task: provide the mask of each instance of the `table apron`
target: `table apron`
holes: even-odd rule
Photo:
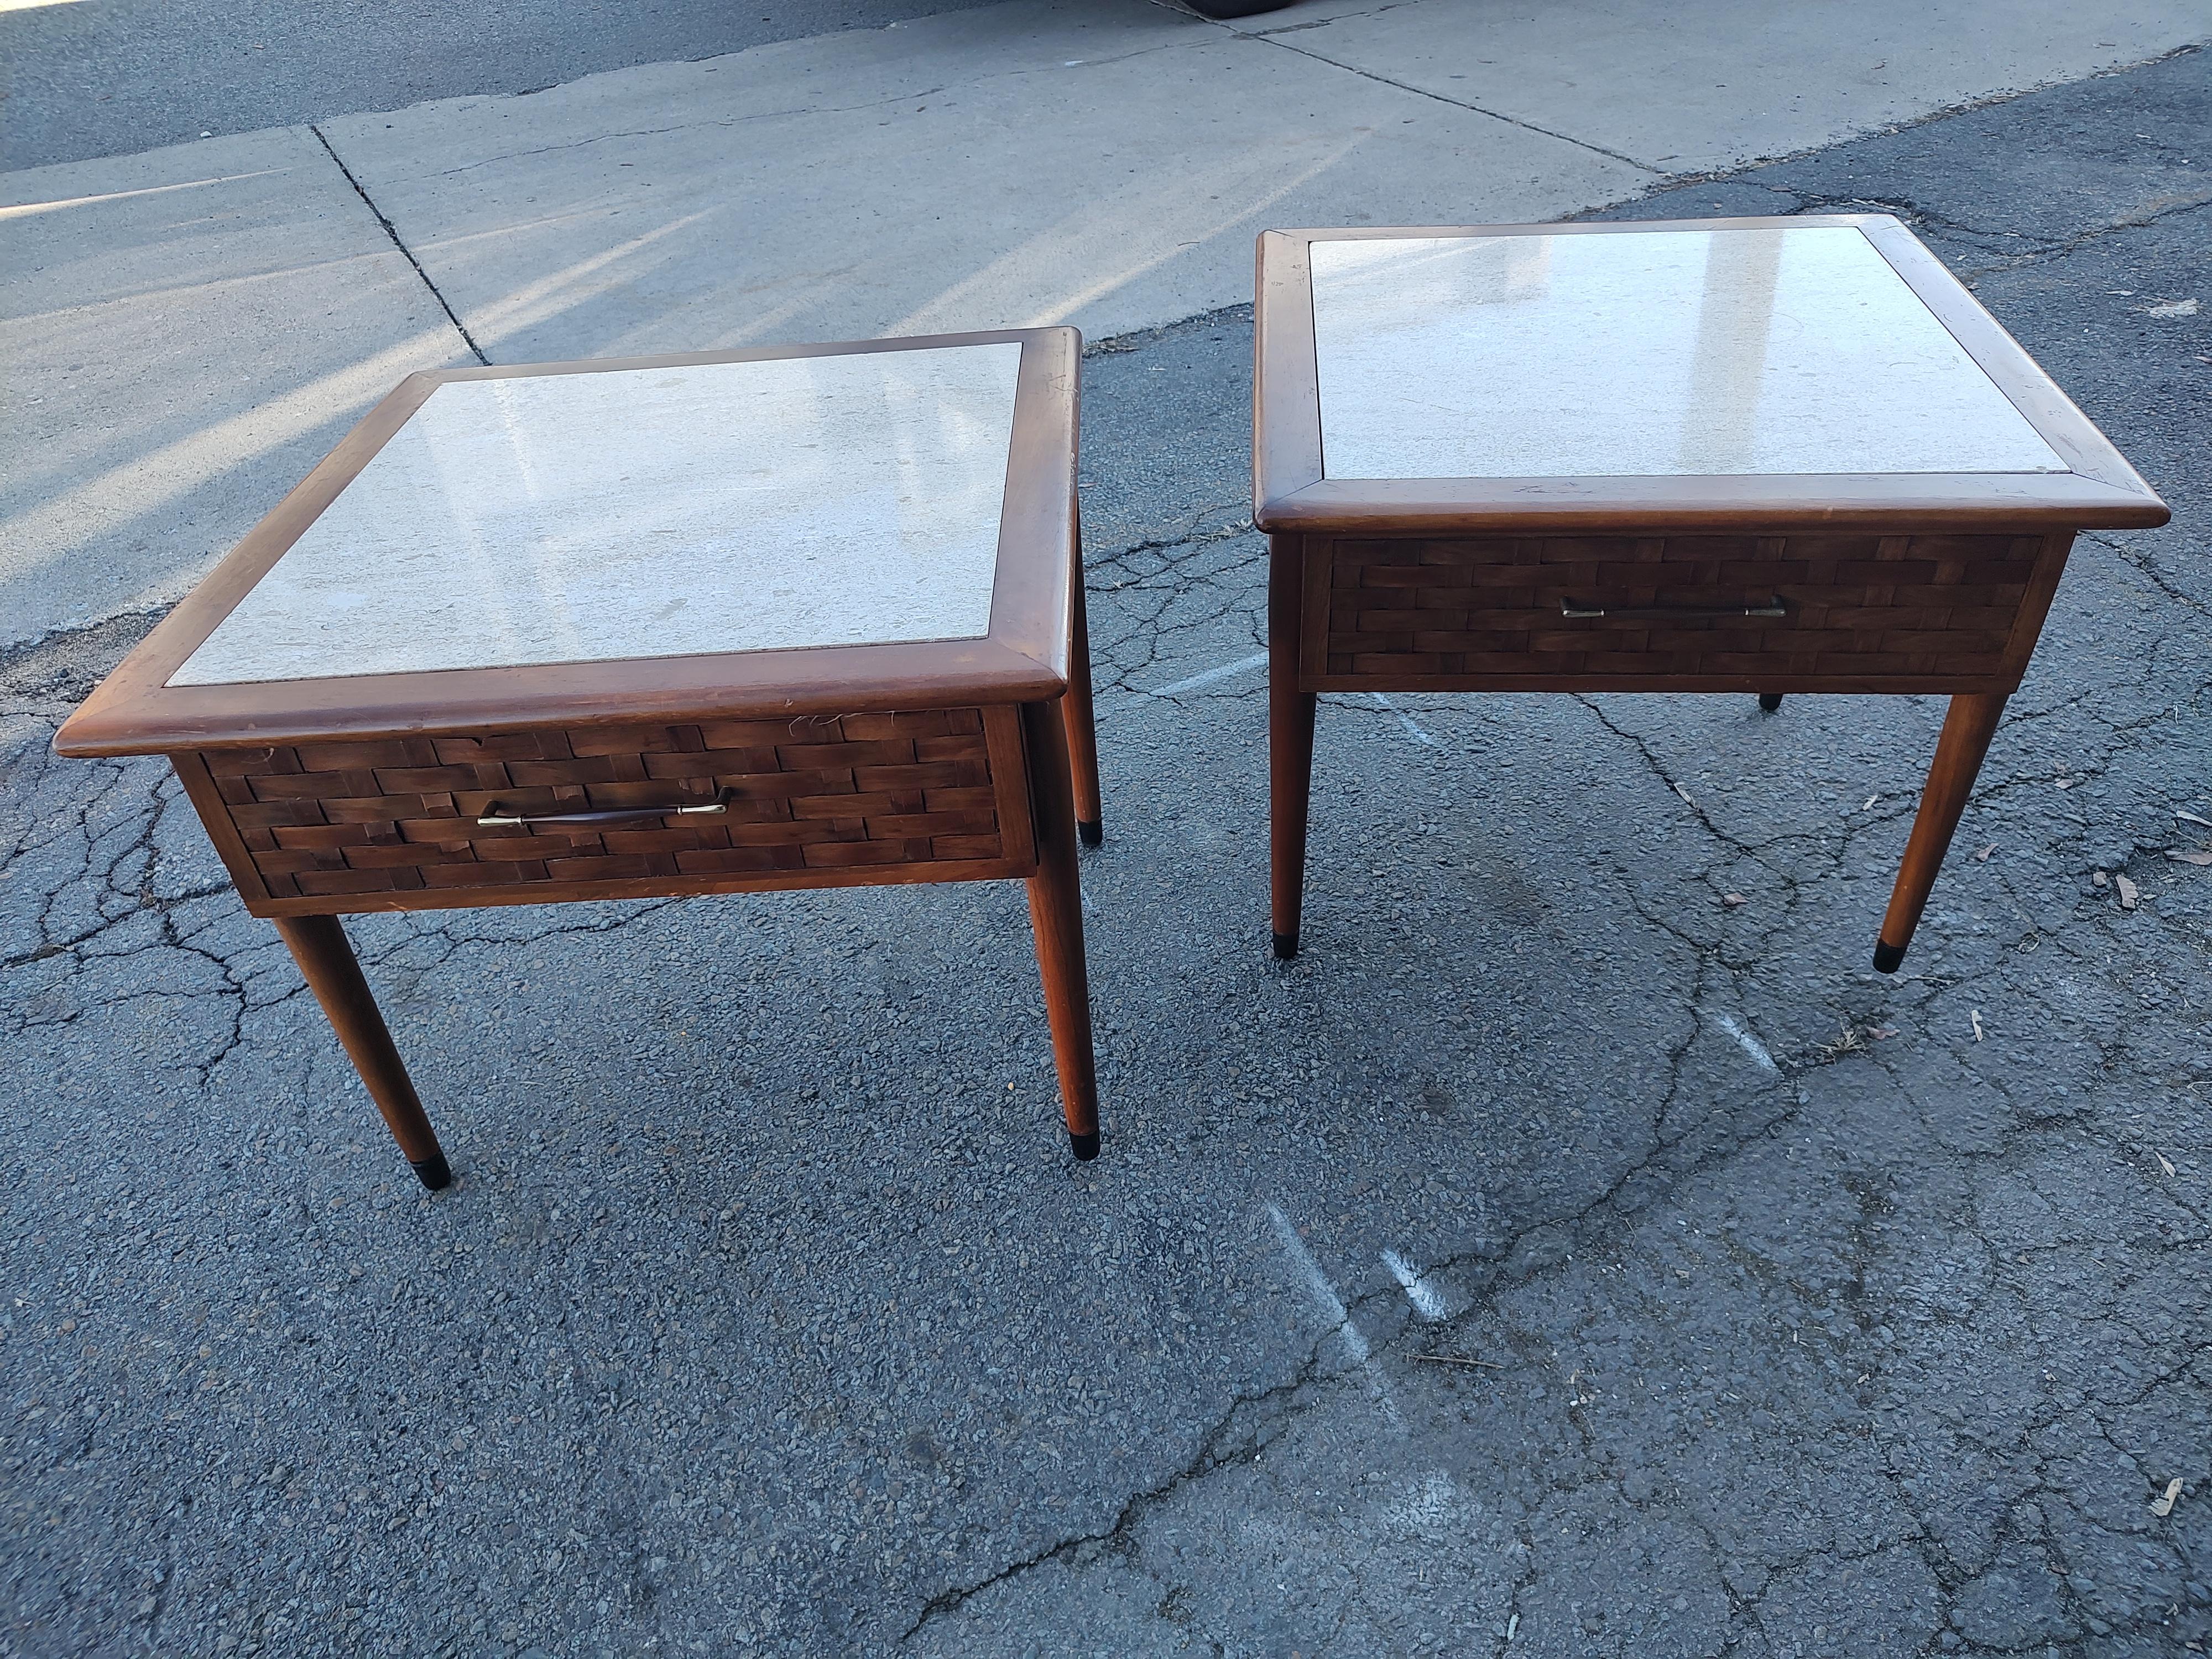
[[[177,753],[172,762],[252,913],[276,916],[1028,877],[1037,870],[1035,822],[1018,708],[1007,706],[500,732],[439,732]]]
[[[2071,533],[1917,534],[1635,535],[1275,537],[1273,556],[1302,561],[1298,683],[1304,690],[1625,690],[2009,694],[2020,683],[2071,545]]]
[[[1547,671],[1514,674],[1413,675],[1382,672],[1298,676],[1299,690],[1315,693],[1551,693],[1593,694],[1611,692],[1881,695],[1943,696],[1980,693],[2009,696],[2018,684],[2016,676],[1822,677],[1768,670],[1730,675],[1584,675]]]

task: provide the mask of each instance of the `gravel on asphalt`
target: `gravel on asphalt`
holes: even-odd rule
[[[2211,311],[2172,303],[2212,294],[2212,55],[2193,52],[1643,199],[1620,216],[1887,210],[1915,225],[2170,500],[2166,530],[2084,536],[1903,975],[1875,975],[1867,957],[1942,711],[1940,700],[1626,696],[1327,698],[1321,717],[1305,952],[1280,965],[1267,951],[1261,545],[1248,518],[1249,313],[1235,310],[1095,346],[1086,363],[1085,493],[1109,837],[1084,860],[1108,1142],[1095,1165],[1065,1158],[1021,893],[1011,884],[362,918],[352,928],[459,1174],[441,1195],[416,1188],[270,928],[246,916],[161,765],[53,759],[53,726],[152,618],[62,636],[0,663],[0,1109],[16,1152],[0,1170],[0,1654],[1298,1654],[2175,1656],[2212,1636],[2211,869],[2173,857],[2212,845]]]

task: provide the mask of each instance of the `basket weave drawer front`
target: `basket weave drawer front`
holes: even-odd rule
[[[1335,541],[1331,550],[1323,625],[1307,639],[1306,670],[1331,677],[1540,676],[1641,678],[1665,676],[1897,677],[1999,675],[2044,543],[2038,538],[2007,536],[1699,537],[1544,537]],[[1696,612],[1766,606],[1780,599],[1783,616],[1700,615]],[[1567,610],[1607,610],[1604,617],[1568,617]],[[1638,610],[1670,612],[1656,617],[1619,615]]]
[[[1006,856],[982,711],[968,709],[437,737],[206,751],[200,757],[272,898],[744,875],[991,860]],[[477,817],[719,802],[724,814],[592,825],[483,826]]]

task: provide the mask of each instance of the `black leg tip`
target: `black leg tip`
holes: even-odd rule
[[[441,1154],[422,1162],[412,1163],[410,1166],[424,1187],[432,1191],[444,1190],[451,1184],[452,1176],[447,1159]]]
[[[1762,711],[1771,714],[1778,711],[1783,702],[1783,694],[1759,694],[1759,703]]]
[[[1103,822],[1085,822],[1078,820],[1079,840],[1085,846],[1097,847],[1103,843]]]
[[[1887,974],[1894,973],[1901,964],[1905,954],[1906,946],[1892,945],[1878,941],[1874,953],[1873,963],[1876,970]]]
[[[1289,960],[1296,957],[1298,948],[1298,933],[1294,931],[1289,933],[1274,933],[1272,937],[1273,955],[1279,959]]]
[[[1086,1162],[1094,1160],[1099,1156],[1102,1137],[1099,1132],[1085,1134],[1070,1133],[1071,1152],[1077,1161]]]

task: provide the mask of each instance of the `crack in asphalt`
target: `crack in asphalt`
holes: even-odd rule
[[[1970,1001],[2013,1007],[2015,1019],[2072,1020],[2056,988],[2080,983],[2198,1023],[2185,974],[2204,944],[2194,909],[2146,902],[2132,914],[2086,884],[2094,842],[2142,836],[2087,796],[2145,753],[2188,749],[2194,617],[2212,609],[2135,538],[2085,535],[2186,616],[2137,623],[2130,645],[2147,664],[2123,679],[2034,690],[2007,714],[2011,747],[1976,791],[1944,884],[1964,884],[1960,853],[1986,835],[2008,852],[1972,890],[1968,927],[2023,925],[2022,940],[1830,993],[1851,1026],[1910,1017],[1926,1041],[1828,1054],[1759,1027],[1777,1064],[1773,1077],[1715,1084],[1698,1060],[1717,1011],[1752,1017],[1773,945],[1848,860],[1882,861],[1918,785],[1822,823],[1753,835],[1688,775],[1669,740],[1607,699],[1577,697],[1600,746],[1641,777],[1696,851],[1668,854],[1655,877],[1623,849],[1599,873],[1685,985],[1595,1194],[1522,1212],[1420,1267],[1472,1292],[1447,1320],[1411,1322],[1392,1285],[1344,1296],[1347,1321],[1380,1363],[1419,1376],[1411,1355],[1463,1346],[1515,1286],[1564,1280],[1587,1257],[1628,1258],[1659,1194],[1680,1193],[1804,1129],[1815,1071],[1843,1088],[1859,1063],[1925,1116],[1918,1060],[1942,1045],[1999,1112],[1985,1144],[1941,1142],[1965,1195],[1938,1256],[1901,1232],[1896,1192],[1857,1164],[1840,1164],[1841,1251],[1809,1267],[1729,1231],[1692,1236],[1757,1290],[1759,1318],[1798,1321],[1808,1361],[1839,1390],[1832,1431],[1872,1448],[1863,1464],[1898,1508],[1880,1542],[1752,1551],[1695,1501],[1630,1498],[1614,1464],[1624,1432],[1601,1406],[1576,1400],[1556,1412],[1582,1458],[1513,1517],[1520,1555],[1504,1608],[1526,1616],[1558,1581],[1538,1520],[1583,1487],[1603,1488],[1638,1513],[1673,1518],[1704,1540],[1734,1632],[1778,1640],[1768,1623],[1788,1578],[1826,1559],[1846,1565],[1909,1550],[1936,1589],[1936,1628],[2008,1551],[2046,1565],[2063,1615],[2156,1643],[2164,1604],[2124,1616],[2069,1582],[2072,1555],[2181,1547],[2169,1534],[2108,1528],[2063,1466],[2100,1447],[2155,1491],[2174,1454],[2130,1430],[2125,1413],[2205,1386],[2209,1350],[2185,1348],[2140,1300],[2158,1267],[2185,1270],[2207,1243],[2212,1204],[2148,1170],[2156,1139],[2097,1114],[2092,1093],[2203,1101],[2212,1072],[2094,1009],[2063,1102],[1987,1050],[1942,1037]],[[62,708],[33,659],[52,639],[2,656],[0,908],[29,932],[0,953],[0,1029],[17,1036],[140,999],[222,1003],[228,1016],[178,1069],[204,1096],[240,1043],[248,1017],[304,993],[276,942],[250,926],[197,838],[190,807],[158,762],[58,763],[38,753]],[[1142,696],[1135,680],[1264,633],[1264,544],[1237,502],[1194,508],[1183,526],[1093,555],[1101,688]],[[1278,1382],[1230,1392],[1179,1463],[1123,1496],[1104,1481],[1089,1492],[1110,1515],[929,1595],[927,1577],[891,1606],[908,1644],[985,1595],[1055,1561],[1079,1567],[1111,1557],[1146,1576],[1151,1522],[1304,1420],[1353,1401],[1354,1368],[1334,1363],[1335,1327],[1310,1336]],[[2012,1416],[1926,1415],[1931,1332],[1957,1341],[2032,1319],[2039,1282],[2087,1254],[2114,1284],[2107,1324],[2115,1362],[2052,1383]],[[483,932],[462,912],[380,920],[368,961],[403,1000],[475,949],[628,927],[674,900],[552,920],[542,931]],[[2030,1243],[1988,1212],[1990,1182],[2056,1205],[2036,1177],[2056,1147],[2091,1151],[2138,1170],[2148,1189],[2128,1218]],[[614,1589],[636,1624],[673,1638],[646,1553],[647,1500],[630,1488],[592,1523],[612,1554]],[[626,1376],[604,1377],[583,1334],[568,1330],[560,1407],[582,1433],[604,1432],[636,1393]],[[1989,1516],[1962,1517],[1930,1465],[1972,1456],[1998,1491]],[[1723,927],[1711,925],[1730,862],[1759,872],[1762,903]],[[179,1593],[173,1561],[149,1582],[155,1632]],[[83,1462],[108,1419],[86,1418],[57,1454]],[[563,1504],[581,1514],[605,1486],[580,1466]],[[332,1251],[339,1233],[300,1199],[304,1226]],[[119,962],[146,964],[141,980],[118,988],[95,976]],[[208,974],[161,984],[166,953]],[[2014,264],[2085,245],[2042,238]],[[1468,763],[1450,750],[1421,761],[1457,778]],[[321,1048],[297,1061],[302,1080],[335,1060]],[[1388,722],[1380,711],[1332,698],[1339,714]],[[79,975],[89,990],[71,1010],[58,992]],[[2201,204],[2165,207],[2145,224],[2197,211]],[[1257,679],[1212,694],[1251,698]],[[1946,222],[1948,235],[1998,234]]]
[[[1443,1342],[1492,1308],[1499,1291],[1519,1279],[1565,1270],[1563,1263],[1543,1263],[1518,1276],[1510,1266],[1523,1243],[1564,1231],[1575,1241],[1565,1259],[1620,1241],[1645,1206],[1621,1204],[1639,1178],[1662,1169],[1675,1188],[1729,1164],[1758,1143],[1778,1140],[1795,1126],[1800,1108],[1782,1101],[1805,1071],[1845,1058],[1777,1060],[1777,1076],[1762,1091],[1771,1108],[1686,1161],[1672,1156],[1698,1126],[1669,1133],[1667,1126],[1701,1021],[1693,1016],[1666,1054],[1667,1085],[1657,1100],[1647,1146],[1595,1200],[1571,1212],[1539,1215],[1507,1231],[1499,1244],[1425,1263],[1424,1272],[1480,1276],[1481,1288],[1455,1317],[1370,1344],[1377,1358]],[[1090,1545],[1133,1545],[1133,1534],[1146,1516],[1182,1490],[1233,1462],[1262,1426],[1275,1428],[1322,1404],[1326,1393],[1309,1389],[1329,1332],[1323,1332],[1291,1381],[1232,1401],[1188,1461],[1164,1481],[1133,1495],[1109,1526],[1061,1537],[979,1579],[946,1591],[926,1603],[901,1638],[909,1639],[933,1620],[1048,1562],[1065,1559]],[[1099,559],[1099,569],[1121,568],[1147,554],[1159,562],[1098,591],[1120,592],[1173,579],[1170,594],[1132,614],[1139,620],[1113,641],[1120,682],[1159,661],[1158,637],[1180,627],[1212,627],[1232,614],[1247,614],[1256,641],[1261,602],[1248,579],[1240,599],[1234,581],[1263,560],[1263,550],[1229,566],[1193,574],[1185,568],[1206,549],[1251,532],[1243,524],[1121,548]],[[1789,831],[1759,841],[1744,839],[1688,792],[1643,735],[1622,725],[1592,697],[1576,698],[1606,732],[1632,750],[1656,784],[1688,807],[1700,833],[1771,877],[1781,898],[1765,935],[1783,927],[1800,895],[1800,875],[1765,856],[1778,847],[1831,844],[1830,868],[1847,855],[1852,841],[1905,817],[1911,796],[1887,796],[1893,811],[1850,814],[1837,830]],[[1760,1629],[1760,1606],[1780,1577],[1824,1555],[1848,1564],[1903,1546],[1917,1554],[1939,1593],[1938,1623],[1975,1574],[1947,1556],[1921,1503],[1911,1492],[1896,1437],[1882,1433],[1881,1412],[1869,1410],[1864,1431],[1910,1524],[1906,1532],[1858,1552],[1822,1547],[1759,1565],[1759,1588],[1746,1595],[1722,1580],[1737,1620]],[[1756,949],[1732,960],[1624,879],[1623,887],[1640,919],[1692,951],[1695,978],[1686,1006],[1701,1009],[1711,1000],[1709,970],[1735,975],[1758,965]],[[2120,721],[2096,717],[2087,707],[2098,693],[2093,687],[2016,714],[2024,726],[2088,714],[2105,731],[2106,760],[2065,764],[2057,775],[2087,782],[2164,714]],[[1162,623],[1171,603],[1194,582],[1224,588],[1215,608],[1193,621]],[[1871,1197],[1857,1194],[1853,1295],[1863,1296],[1870,1245]],[[1759,1257],[1729,1241],[1730,1254],[1787,1300],[1804,1293]],[[2052,775],[1997,777],[1974,797],[1984,806],[2019,791],[2050,787]],[[2193,1373],[2194,1356],[2163,1369],[2138,1391],[2144,1397]],[[1273,1405],[1272,1415],[1230,1447],[1229,1432],[1249,1407]],[[1952,990],[2007,970],[2000,963],[1980,974],[1916,980],[1923,986]],[[2030,1542],[2047,1559],[2057,1553],[2047,1525],[2033,1540],[2001,1537],[1985,1553],[1993,1560],[2008,1541]],[[1515,1608],[1541,1575],[1532,1566],[1517,1583],[1507,1605]],[[1860,1309],[1853,1316],[1868,1339],[1887,1310]],[[1717,1561],[1731,1559],[1731,1551],[1692,1514]],[[1966,1324],[1979,1301],[1950,1316],[1929,1312],[1938,1323]],[[1360,1315],[1384,1290],[1351,1301],[1351,1318]],[[1868,1053],[1880,1070],[1896,1076],[1887,1055]],[[2069,1610],[2086,1617],[2075,1591],[2062,1592]],[[2009,1101],[2011,1090],[2001,1077],[1984,1080]],[[2054,1407],[2038,1428],[2062,1420],[2069,1408]],[[2169,1238],[2160,1248],[2180,1249],[2185,1241]],[[2151,1629],[2148,1614],[2133,1627]]]
[[[926,1602],[896,1638],[902,1644],[916,1636],[928,1623],[992,1589],[1052,1561],[1066,1559],[1087,1546],[1109,1546],[1127,1540],[1145,1515],[1171,1498],[1176,1492],[1252,1449],[1270,1420],[1265,1417],[1251,1424],[1241,1440],[1235,1436],[1249,1415],[1279,1401],[1288,1401],[1322,1375],[1320,1358],[1324,1342],[1336,1332],[1334,1328],[1316,1340],[1306,1358],[1291,1379],[1261,1390],[1237,1395],[1212,1425],[1200,1437],[1197,1449],[1183,1464],[1158,1484],[1129,1495],[1106,1527],[1067,1535],[972,1583],[946,1589]]]
[[[1378,1356],[1444,1340],[1491,1307],[1504,1285],[1564,1269],[1548,1262],[1516,1275],[1510,1261],[1522,1243],[1539,1235],[1565,1229],[1576,1240],[1569,1256],[1620,1239],[1644,1206],[1621,1207],[1620,1199],[1640,1176],[1662,1170],[1677,1186],[1787,1132],[1798,1109],[1774,1099],[1770,1116],[1747,1124],[1686,1163],[1669,1157],[1693,1131],[1667,1132],[1699,1021],[1691,1017],[1666,1055],[1667,1083],[1655,1106],[1648,1145],[1594,1200],[1571,1212],[1540,1215],[1508,1231],[1497,1248],[1445,1257],[1425,1270],[1441,1273],[1479,1272],[1487,1282],[1456,1319],[1375,1344]],[[149,887],[161,855],[155,839],[164,815],[182,803],[167,778],[129,783],[130,767],[108,765],[105,782],[80,799],[71,830],[85,842],[83,878],[132,902],[131,908],[7,959],[9,966],[76,953],[139,912],[157,914],[163,921],[161,944],[190,950],[225,975],[220,994],[234,1000],[242,1018],[250,989],[232,964],[252,950],[226,952],[197,945],[192,930],[179,931],[172,914],[194,902],[222,897],[225,884],[187,885],[165,896]],[[1164,1480],[1127,1497],[1108,1525],[1063,1536],[980,1579],[945,1590],[924,1603],[901,1636],[908,1641],[933,1621],[1029,1571],[1093,1546],[1130,1545],[1146,1517],[1182,1490],[1237,1460],[1262,1437],[1321,1404],[1328,1395],[1310,1386],[1335,1376],[1322,1370],[1322,1356],[1332,1333],[1323,1332],[1289,1380],[1234,1397],[1187,1460]],[[1141,641],[1117,683],[1159,660],[1159,640],[1181,630],[1208,628],[1231,614],[1258,611],[1249,574],[1263,554],[1254,552],[1217,567],[1193,568],[1200,554],[1252,533],[1245,523],[1230,523],[1116,549],[1097,561],[1100,572],[1126,576],[1097,587],[1103,594],[1162,588],[1131,612],[1133,622],[1115,637],[1116,650]],[[1762,841],[1745,840],[1703,804],[1686,800],[1699,834],[1768,872],[1779,883],[1784,913],[1798,896],[1798,878],[1760,856],[1779,845],[1833,837],[1842,844],[1887,820],[1868,820],[1828,832],[1794,832]],[[508,942],[455,932],[459,917],[417,918],[409,936],[376,957],[383,972],[422,979],[468,945]],[[1687,1006],[1700,1008],[1714,1000],[1709,971],[1740,972],[1755,961],[1724,962],[1717,948],[1627,883],[1626,886],[1638,916],[1692,952],[1696,973]],[[1601,703],[1586,697],[1577,699],[1603,731],[1633,753],[1657,786],[1678,800],[1684,793],[1672,769],[1644,735],[1621,725]],[[1911,1539],[1948,1599],[1957,1594],[1964,1571],[1937,1548],[1924,1515],[1905,1502],[1917,1529]],[[94,817],[116,791],[135,788],[146,800],[131,834],[98,829]],[[2055,720],[2083,713],[2094,693],[2086,690],[2019,714],[2023,723]],[[627,914],[556,925],[546,933],[604,932],[627,925],[659,905],[649,902]],[[1194,586],[1218,590],[1213,607],[1199,616],[1169,617],[1172,604]],[[2148,715],[2134,721],[2103,721],[2110,754],[2163,716]],[[2048,775],[2002,778],[1977,799],[2050,787]],[[1763,1589],[1747,1596],[1723,1583],[1737,1619],[1755,1627]],[[2191,1374],[2191,1360],[2162,1370],[2138,1391],[2142,1398]],[[200,1087],[239,1041],[235,1018],[228,1038],[197,1071]],[[1883,1467],[1903,1491],[1905,1470],[1877,1427],[1873,1437],[1884,1449]],[[1763,1093],[1777,1097],[1803,1068],[1787,1064]],[[2079,780],[2100,775],[2108,761],[2086,765],[2079,759],[2063,769]],[[1352,1319],[1359,1319],[1387,1290],[1357,1297],[1348,1305]],[[1760,1583],[1768,1586],[1791,1565],[1787,1560],[1762,1565]],[[1516,1587],[1513,1606],[1542,1578],[1533,1565]],[[440,947],[428,961],[396,962],[428,941]],[[61,895],[58,890],[40,913],[42,934]],[[1730,1556],[1720,1540],[1703,1527],[1717,1560]],[[9,849],[4,870],[33,845],[23,842]],[[2048,1539],[2014,1540],[2008,1533],[1998,1542],[2031,1541],[2048,1554]],[[1772,1275],[1756,1257],[1743,1255],[1745,1264]],[[133,952],[155,948],[149,940],[129,947]]]
[[[1934,126],[1966,116],[2033,100],[2038,93],[2057,89],[2079,82],[2002,90],[1943,106],[1864,132],[1771,156],[1759,157],[1702,172],[1669,174],[1664,182],[1652,185],[1647,194],[1658,194],[1684,187],[1745,180],[1752,174],[1814,159],[1872,141]],[[2084,82],[2124,78],[2203,52],[2209,41],[2180,46],[2142,60],[2112,66],[2081,78]],[[1615,204],[1589,210],[1594,214],[1614,210],[1629,204]]]

